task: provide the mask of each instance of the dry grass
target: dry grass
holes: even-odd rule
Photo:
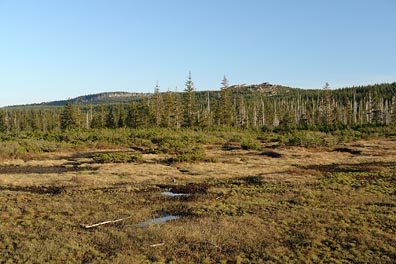
[[[346,152],[337,152],[330,148],[312,149],[297,147],[280,147],[272,150],[282,156],[274,158],[262,154],[268,146],[263,145],[263,150],[224,150],[219,146],[206,149],[206,155],[215,157],[217,162],[178,163],[168,164],[169,154],[143,154],[143,163],[96,164],[87,153],[65,152],[39,155],[29,161],[10,160],[3,164],[0,180],[0,262],[9,263],[80,262],[89,263],[283,263],[335,262],[392,263],[396,256],[396,181],[395,177],[396,161],[396,141],[384,139],[369,140],[336,146],[362,151],[359,155]],[[184,215],[182,219],[143,228],[138,228],[137,223],[166,214]],[[106,225],[90,230],[83,229],[80,225],[118,219],[124,217],[131,217],[119,223]],[[166,190],[182,191],[194,193],[191,197],[174,198],[164,197],[160,193]],[[51,168],[63,168],[58,174],[45,172]],[[24,173],[16,173],[16,166]]]

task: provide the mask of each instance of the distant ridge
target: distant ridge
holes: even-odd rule
[[[94,94],[85,95],[70,99],[66,100],[59,100],[39,103],[35,103],[23,105],[19,105],[9,106],[10,107],[29,107],[52,106],[64,106],[69,100],[72,104],[81,105],[96,104],[119,103],[133,102],[142,98],[149,97],[153,95],[153,93],[142,93],[132,92],[119,91],[115,92],[105,92]],[[273,84],[266,82],[259,84],[238,84],[232,85],[228,87],[232,94],[250,95],[255,94],[260,94],[266,96],[279,96],[289,94],[293,91],[301,90],[297,88],[292,88],[285,86]],[[196,91],[197,96],[204,94],[208,92],[214,93],[218,93],[220,90],[211,90],[207,91]]]
[[[298,88],[293,88],[285,86],[280,85],[272,84],[268,82],[265,82],[261,84],[241,84],[233,85],[228,88],[229,89],[234,93],[249,94],[253,94],[258,93],[263,94],[267,96],[273,96],[286,94],[294,90],[298,90]]]
[[[111,103],[114,102],[128,102],[136,100],[140,98],[149,96],[151,93],[142,93],[124,92],[120,91],[118,92],[102,92],[102,93],[86,95],[67,100],[61,100],[41,103],[39,104],[34,104],[31,106],[64,106],[69,100],[73,104],[82,104],[80,105],[89,104]]]

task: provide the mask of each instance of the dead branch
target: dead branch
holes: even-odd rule
[[[215,242],[208,241],[204,241],[206,242],[202,242],[204,243],[215,247],[216,248],[220,249],[221,251],[221,247],[214,243]]]
[[[83,228],[88,229],[103,225],[108,224],[112,224],[126,220],[132,217],[130,216],[128,217],[114,220],[106,221],[90,225],[81,224],[83,225],[80,226],[83,227]]]
[[[156,247],[165,245],[165,243],[157,243],[159,244],[153,244],[149,246],[151,247]]]

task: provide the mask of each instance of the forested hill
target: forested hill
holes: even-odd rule
[[[106,92],[94,94],[80,96],[72,99],[54,101],[39,103],[40,104],[35,103],[27,105],[19,106],[10,106],[13,107],[22,107],[59,106],[63,106],[69,101],[74,105],[90,105],[120,103],[125,103],[137,101],[143,98],[153,96],[155,93],[146,93],[128,92],[120,91],[118,92]],[[241,94],[245,95],[260,94],[266,96],[285,95],[290,93],[294,90],[300,90],[280,85],[275,85],[267,82],[260,84],[239,84],[230,86],[227,88],[231,94]],[[200,94],[205,95],[208,91],[196,91],[198,98]],[[211,93],[216,93],[220,91],[211,91]]]
[[[143,93],[121,92],[105,92],[101,93],[86,95],[67,100],[61,100],[41,103],[39,104],[32,104],[28,106],[64,106],[69,100],[73,104],[85,105],[86,104],[104,104],[109,103],[128,102],[135,101],[143,97],[151,95],[148,93]]]
[[[298,96],[303,97],[311,97],[323,93],[323,89],[307,89],[293,88],[281,85],[273,84],[266,82],[261,84],[239,84],[228,86],[226,89],[231,97],[238,97],[242,96],[246,99],[249,100],[258,96],[261,97],[286,98]],[[72,99],[69,99],[24,105],[10,107],[28,107],[63,106],[69,101],[74,105],[89,105],[110,104],[135,102],[145,98],[150,98],[154,96],[155,92],[149,93],[144,93],[120,91],[118,92],[105,92],[94,94],[80,96]],[[394,88],[396,83],[384,83],[382,84],[378,84],[363,86],[356,86],[337,89],[332,89],[331,92],[334,96],[339,97],[352,96],[352,94],[358,97],[364,97],[370,93],[382,96],[391,97],[395,92]],[[194,91],[198,100],[199,101],[204,100],[209,92],[213,97],[220,96],[221,92],[220,90],[203,91]],[[160,94],[164,95],[168,92],[163,92]],[[183,95],[184,91],[178,93]]]

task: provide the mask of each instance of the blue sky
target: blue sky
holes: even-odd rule
[[[304,88],[320,88],[328,81],[333,88],[364,84],[396,81],[396,0],[298,0],[128,0],[0,0],[0,106],[31,103],[70,98],[82,95],[108,91],[153,92],[157,80],[162,91],[177,88],[181,92],[190,70],[197,90],[219,89],[223,75],[227,75],[231,84],[268,82]]]

